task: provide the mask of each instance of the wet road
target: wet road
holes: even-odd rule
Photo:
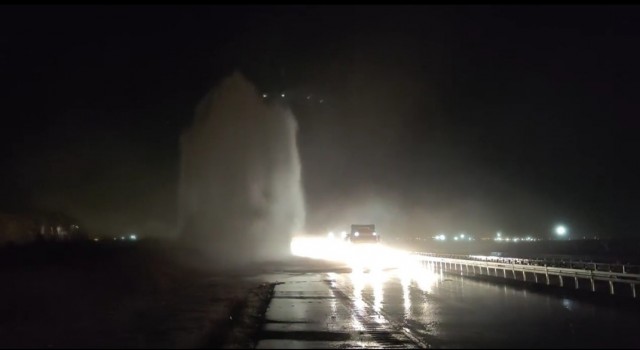
[[[581,348],[640,348],[640,316],[637,309],[600,305],[551,294],[537,293],[519,288],[438,273],[432,270],[416,266],[373,273],[330,272],[326,273],[290,273],[272,277],[282,282],[276,288],[266,316],[267,320],[258,348],[419,348],[423,347],[444,348]]]

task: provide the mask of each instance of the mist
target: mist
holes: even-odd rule
[[[186,244],[198,249],[225,266],[279,259],[288,256],[291,236],[303,229],[305,217],[304,202],[301,179],[301,168],[296,140],[297,130],[296,120],[290,110],[284,106],[266,102],[252,84],[241,73],[234,73],[206,95],[197,108],[193,124],[181,135],[181,154],[178,199],[178,230],[180,237]]]

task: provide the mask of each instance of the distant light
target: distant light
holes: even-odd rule
[[[333,232],[329,232],[328,235],[329,238],[334,238],[334,233]]]
[[[457,236],[453,238],[455,239],[453,240],[456,240],[457,242],[458,238]]]
[[[269,96],[265,93],[263,93],[262,96],[263,98],[267,98]]]
[[[462,239],[463,238],[466,236],[463,234],[460,235]]]
[[[283,99],[285,97],[285,93],[282,93],[281,96]]]
[[[92,239],[96,242],[97,242],[100,240],[97,238]]]
[[[341,234],[341,235],[343,238],[346,237],[347,233],[346,231],[342,231]]]
[[[506,241],[510,241],[510,238],[506,238]]]
[[[354,235],[357,237],[359,236],[359,232],[356,231]]]
[[[514,242],[518,242],[520,240],[518,238],[514,238]]]
[[[375,232],[373,232],[373,236],[377,236],[377,233]]]
[[[308,101],[309,99],[310,101],[311,96],[310,95],[306,97]]]
[[[501,232],[497,232],[497,237],[501,237]]]
[[[134,234],[132,235],[130,235],[130,239],[132,240],[136,240],[137,238],[138,237]]]
[[[567,233],[567,230],[565,226],[561,225],[558,225],[555,230],[558,235],[563,236]]]
[[[322,99],[320,99],[319,103],[323,103],[324,100]]]
[[[121,240],[125,240],[125,237],[123,236],[121,236]]]

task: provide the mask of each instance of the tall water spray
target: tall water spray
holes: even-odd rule
[[[221,264],[236,265],[251,262],[279,259],[289,255],[290,239],[296,231],[302,229],[305,215],[301,178],[301,168],[296,140],[297,134],[297,124],[290,110],[280,105],[267,105],[254,86],[239,73],[234,73],[208,94],[198,106],[193,124],[181,136],[181,168],[179,190],[179,233],[185,242],[207,253]]]

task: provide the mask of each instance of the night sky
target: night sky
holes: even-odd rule
[[[170,235],[175,229],[180,134],[192,121],[197,102],[222,78],[239,69],[269,96],[283,92],[299,123],[299,138],[309,229],[320,230],[370,217],[395,234],[450,232],[547,234],[556,223],[566,223],[576,235],[638,236],[640,207],[637,164],[640,99],[640,8],[636,7],[345,7],[86,7],[3,7],[0,13],[0,78],[2,118],[0,157],[0,211],[15,212],[44,209],[68,212],[96,233],[113,234],[134,231],[149,235]],[[361,217],[343,217],[355,209]]]

